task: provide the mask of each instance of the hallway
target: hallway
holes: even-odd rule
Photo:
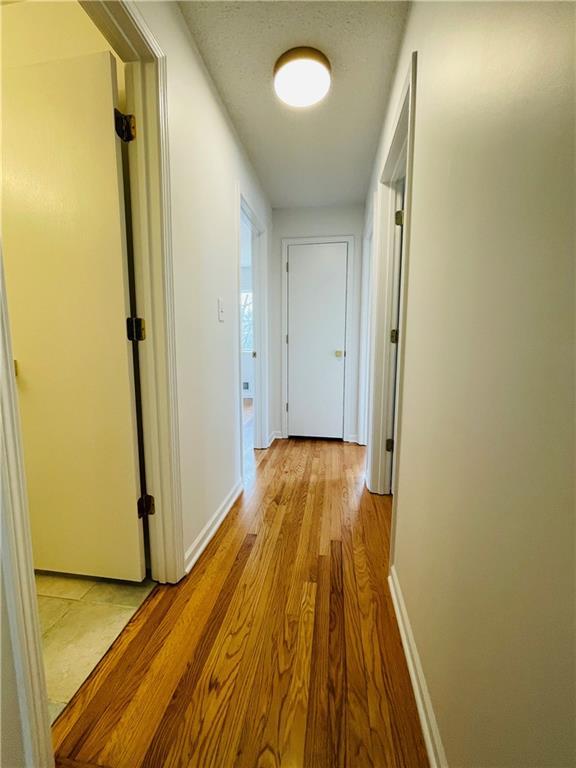
[[[157,587],[53,727],[58,766],[122,768],[186,766],[227,768],[231,766],[335,766],[418,768],[429,765],[387,583],[391,498],[371,495],[364,487],[364,448],[338,442],[294,439],[275,442],[269,450],[257,452],[256,481],[235,505],[193,569],[180,585]]]

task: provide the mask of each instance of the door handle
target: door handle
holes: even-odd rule
[[[337,358],[341,358],[345,356],[345,355],[344,351],[340,350],[335,350],[335,355]]]

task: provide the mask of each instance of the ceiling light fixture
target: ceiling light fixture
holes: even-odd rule
[[[300,108],[310,106],[319,102],[327,95],[331,84],[331,66],[327,57],[319,50],[309,47],[296,47],[285,52],[278,59],[274,67],[274,88],[277,95],[283,102],[291,106]]]

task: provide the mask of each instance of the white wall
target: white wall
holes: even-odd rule
[[[280,436],[282,426],[282,273],[282,238],[353,235],[355,245],[355,271],[353,285],[349,286],[348,331],[355,342],[352,349],[347,349],[347,364],[353,372],[351,391],[347,392],[347,410],[344,430],[346,438],[355,440],[357,436],[358,340],[360,317],[360,306],[362,240],[364,206],[273,209],[273,226],[268,269],[269,339],[269,394],[270,412],[269,419],[271,436]]]
[[[574,116],[574,5],[566,3],[419,3],[412,8],[369,198],[376,188],[411,53],[418,52],[414,165],[400,461],[394,563],[449,764],[459,768],[574,765],[575,706],[574,695]]]
[[[245,155],[207,74],[176,3],[142,3],[138,4],[139,9],[167,56],[168,90],[168,108],[175,299],[176,343],[180,449],[185,547],[190,549],[204,526],[219,509],[240,481],[239,416],[239,322],[238,251],[240,220],[239,190],[243,194],[260,221],[268,228],[271,216],[269,204]],[[219,324],[217,314],[217,297],[224,300],[225,322]]]

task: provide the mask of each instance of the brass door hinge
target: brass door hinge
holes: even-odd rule
[[[403,226],[404,224],[404,211],[402,210],[397,210],[395,213],[395,224],[398,226]]]

